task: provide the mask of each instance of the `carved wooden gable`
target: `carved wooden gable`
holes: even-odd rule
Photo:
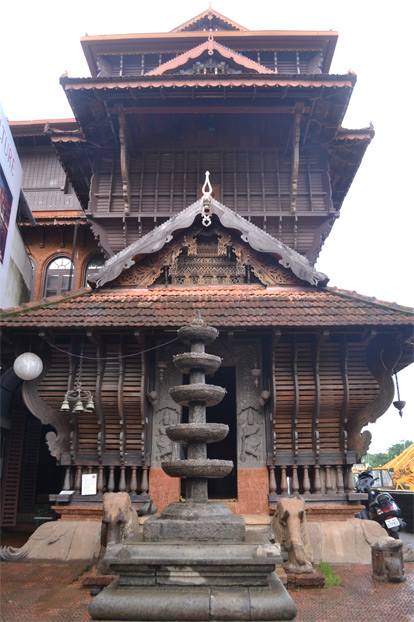
[[[217,223],[207,229],[200,224],[196,224],[165,246],[158,252],[145,257],[123,272],[110,284],[114,286],[154,287],[169,285],[173,286],[240,285],[260,282],[264,286],[284,284],[288,285],[304,283],[288,269],[282,267],[276,259],[270,255],[255,251],[235,234],[231,234]]]

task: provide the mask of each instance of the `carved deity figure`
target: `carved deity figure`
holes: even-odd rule
[[[241,454],[240,459],[242,462],[253,459],[256,460],[260,460],[261,456],[261,425],[255,422],[254,413],[249,412],[245,421],[241,428]]]
[[[173,452],[173,445],[171,441],[167,435],[166,430],[169,426],[175,424],[169,412],[164,412],[161,423],[159,424],[157,429],[155,441],[160,462],[166,459],[171,459]]]

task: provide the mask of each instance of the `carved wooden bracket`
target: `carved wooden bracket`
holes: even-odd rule
[[[370,432],[365,431],[361,434],[362,428],[369,423],[373,423],[388,409],[392,402],[394,395],[393,371],[401,355],[401,347],[395,338],[388,336],[384,336],[378,335],[373,339],[368,348],[367,353],[367,363],[370,370],[379,385],[379,393],[373,401],[361,409],[354,417],[350,418],[347,428],[348,440],[348,450],[353,450],[357,452],[357,461],[368,451],[372,436]]]
[[[40,420],[43,425],[51,425],[57,432],[47,432],[46,439],[50,453],[59,460],[62,453],[69,451],[70,443],[70,432],[71,428],[69,420],[66,414],[58,411],[51,407],[41,399],[38,393],[38,388],[43,379],[47,375],[51,362],[50,350],[46,353],[42,358],[43,362],[43,370],[41,375],[37,378],[33,380],[24,382],[22,386],[22,393],[24,402],[26,406],[33,415]]]

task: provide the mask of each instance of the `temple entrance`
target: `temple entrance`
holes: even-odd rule
[[[226,366],[221,368],[212,376],[206,376],[206,382],[224,387],[227,391],[226,395],[220,404],[213,407],[207,408],[207,423],[223,423],[229,426],[229,432],[227,436],[224,440],[217,443],[212,443],[207,445],[207,455],[209,459],[233,460],[234,468],[230,474],[223,479],[208,480],[208,491],[210,499],[237,499],[237,415],[236,392],[236,371],[234,366]]]

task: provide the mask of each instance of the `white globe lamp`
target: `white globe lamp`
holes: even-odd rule
[[[14,371],[18,377],[24,380],[32,380],[38,377],[42,373],[43,367],[43,363],[40,357],[32,352],[27,352],[20,355],[15,359],[13,367]]]

